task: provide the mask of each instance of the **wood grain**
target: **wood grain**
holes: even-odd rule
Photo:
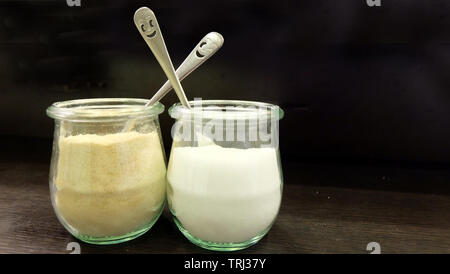
[[[253,247],[239,252],[249,253],[367,253],[366,247],[369,242],[379,242],[383,253],[450,253],[450,197],[445,195],[396,192],[377,190],[294,184],[288,181],[301,179],[292,176],[285,179],[282,207],[276,222],[269,234]],[[65,249],[68,243],[76,240],[58,223],[50,202],[48,183],[48,164],[36,161],[24,162],[18,161],[4,162],[0,163],[0,253],[70,253]],[[137,239],[126,243],[110,246],[98,246],[81,243],[81,253],[210,253],[195,246],[185,239],[172,222],[170,213],[166,211],[156,224],[149,232]]]

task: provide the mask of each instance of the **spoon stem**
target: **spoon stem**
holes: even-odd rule
[[[173,87],[181,103],[185,107],[190,108],[187,98],[176,74],[161,32],[158,22],[154,13],[148,7],[142,7],[137,10],[134,16],[134,21],[137,28],[151,50],[162,68]]]
[[[177,69],[176,74],[181,81],[218,51],[222,47],[224,40],[222,35],[216,32],[211,32],[201,39],[201,40]],[[166,82],[154,95],[147,103],[146,106],[152,105],[162,99],[172,88],[170,81],[166,81]]]

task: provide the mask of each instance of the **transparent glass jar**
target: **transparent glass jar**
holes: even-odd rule
[[[136,238],[149,230],[159,217],[165,204],[166,176],[166,162],[161,137],[158,115],[164,111],[164,106],[158,103],[150,107],[143,107],[148,100],[138,99],[110,98],[74,100],[54,103],[47,110],[48,116],[55,119],[54,139],[49,181],[52,205],[59,220],[66,229],[77,238],[85,242],[97,244],[109,244],[123,242]]]
[[[167,181],[167,194],[169,206],[179,230],[194,244],[207,249],[221,251],[232,251],[246,248],[258,242],[270,229],[277,216],[281,202],[283,181],[278,142],[279,119],[283,118],[283,112],[278,106],[265,103],[242,101],[208,100],[191,102],[192,108],[188,109],[176,103],[169,109],[169,113],[176,121],[172,129],[173,142],[168,166]]]

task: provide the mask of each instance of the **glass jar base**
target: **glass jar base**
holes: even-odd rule
[[[271,227],[269,227],[260,234],[254,237],[249,240],[244,242],[234,243],[221,243],[205,241],[198,238],[190,234],[182,225],[176,217],[173,217],[174,221],[178,228],[187,239],[192,243],[200,247],[208,250],[219,251],[236,251],[240,250],[245,249],[255,244],[267,234]]]
[[[74,237],[82,241],[90,244],[103,245],[117,244],[128,241],[132,240],[146,233],[150,229],[152,225],[147,226],[147,224],[145,227],[141,229],[121,236],[105,237],[96,237],[79,234],[72,234]]]
[[[148,223],[138,230],[120,236],[102,237],[95,237],[81,234],[71,233],[74,237],[86,243],[100,245],[104,245],[117,244],[129,241],[139,237],[144,234],[151,229],[156,222],[159,218],[163,211],[165,202],[161,207],[160,212],[154,217],[152,221]],[[72,231],[69,228],[68,231]]]

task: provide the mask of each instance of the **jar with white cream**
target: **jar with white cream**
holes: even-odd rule
[[[50,186],[51,200],[58,219],[71,234],[82,241],[95,244],[110,244],[123,242],[136,238],[149,230],[159,217],[164,207],[166,186],[166,171],[165,156],[162,144],[158,115],[163,112],[164,106],[158,103],[150,107],[145,107],[146,99],[83,99],[55,103],[47,109],[47,114],[55,120],[53,152],[50,171]]]
[[[168,166],[167,181],[167,194],[169,206],[179,230],[194,244],[210,250],[229,251],[244,249],[256,243],[269,231],[277,216],[280,207],[282,194],[282,171],[278,146],[279,140],[278,135],[279,121],[284,113],[278,106],[265,103],[242,101],[208,100],[191,102],[192,109],[188,109],[176,104],[169,109],[169,113],[176,121],[172,129],[173,142]]]

